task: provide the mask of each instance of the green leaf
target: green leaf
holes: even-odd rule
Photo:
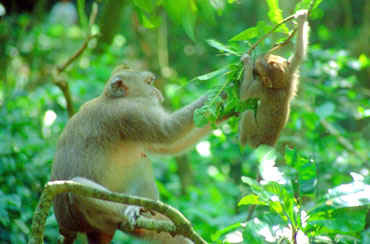
[[[134,0],[134,4],[137,6],[141,9],[149,13],[153,12],[153,4],[152,0]]]
[[[208,22],[213,25],[216,24],[215,13],[215,8],[211,5],[210,1],[206,0],[197,0],[198,5],[199,3],[200,13],[203,17],[204,15],[204,19]]]
[[[187,6],[187,0],[165,0],[164,5],[165,8],[170,18],[175,24],[179,24],[182,23],[183,15],[186,10]]]
[[[258,31],[257,27],[251,27],[241,32],[230,39],[230,41],[243,41],[248,40],[254,38],[258,36]]]
[[[369,208],[359,207],[361,208],[345,208],[316,213],[316,214],[310,216],[310,217],[307,221],[307,225],[304,229],[311,230],[315,230],[316,234],[327,234],[327,232],[333,232],[335,233],[342,232],[340,233],[358,232],[362,231],[364,229],[366,222],[366,216]]]
[[[268,16],[271,22],[276,25],[277,24],[281,22],[282,22],[283,18],[282,11],[279,7],[279,5],[278,0],[266,0],[267,3],[269,8]],[[278,28],[285,33],[289,33],[289,29],[287,28],[285,24],[282,25]]]
[[[137,11],[139,15],[140,21],[143,26],[148,29],[152,29],[157,28],[160,24],[161,20],[157,17],[154,15],[153,15],[150,17],[147,16],[142,10],[137,8]]]
[[[259,196],[257,195],[246,195],[248,196],[244,196],[238,203],[238,206],[247,205],[261,205],[265,206],[269,205],[267,203],[263,201],[259,201]]]
[[[287,145],[285,152],[285,158],[286,164],[294,168],[298,167],[296,165],[296,164],[298,156],[298,154],[296,148],[289,148]]]
[[[225,234],[229,233],[234,230],[239,228],[242,227],[241,223],[238,223],[228,226],[227,227],[217,231],[217,232],[212,235],[211,234],[211,238],[212,242],[215,242],[220,239],[221,236]]]
[[[200,76],[196,77],[196,79],[204,81],[202,80],[208,80],[221,74],[227,71],[228,68],[227,67],[223,67],[223,68],[217,70]]]
[[[197,12],[193,12],[190,8],[191,7],[187,7],[182,17],[182,23],[184,30],[187,35],[191,40],[195,41],[194,32],[195,24],[196,20]]]
[[[243,176],[241,179],[243,183],[247,184],[253,188],[260,191],[262,190],[262,186],[255,180],[254,179],[249,177]]]
[[[229,53],[236,56],[241,56],[241,54],[233,50],[228,47],[227,47],[219,42],[213,39],[208,39],[207,42],[209,45],[223,52]]]
[[[351,207],[370,206],[370,185],[365,184],[361,181],[354,181],[353,183],[340,185],[332,189],[321,199],[319,204],[315,208],[310,211],[310,215],[320,212],[328,211],[330,210]]]
[[[264,191],[269,193],[269,198],[270,202],[269,204],[276,213],[278,213],[281,217],[285,216],[289,218],[292,223],[294,227],[296,223],[294,213],[294,197],[290,195],[287,191],[283,186],[276,182],[268,182],[268,184],[264,186],[263,187]]]
[[[299,162],[298,177],[299,186],[301,194],[305,195],[313,193],[317,184],[316,168],[315,164],[312,159],[308,159],[300,158]]]
[[[295,12],[299,10],[305,9],[309,9],[309,8],[311,4],[312,0],[300,0],[302,1],[298,3],[295,8]],[[316,0],[315,4],[314,5],[313,10],[315,10],[320,4],[323,0]]]
[[[83,28],[87,28],[88,24],[88,19],[85,12],[84,7],[85,9],[85,0],[78,0],[77,3],[78,14],[81,22],[81,24]]]
[[[250,221],[248,221],[243,231],[243,243],[263,244],[268,243],[276,243],[276,239],[274,238],[273,237],[273,233],[269,226],[264,222],[260,221],[259,219],[255,218],[254,220]]]

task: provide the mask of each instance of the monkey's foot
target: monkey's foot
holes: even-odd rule
[[[308,13],[308,10],[300,10],[296,12],[294,18],[295,16],[295,20],[296,18],[298,22],[301,23],[305,21],[307,17]]]
[[[122,224],[121,222],[121,227],[123,227],[128,231],[133,231],[135,228],[137,218],[141,215],[140,214],[143,210],[143,208],[142,207],[134,206],[128,206],[124,211],[124,213],[123,214],[126,221],[125,220]]]

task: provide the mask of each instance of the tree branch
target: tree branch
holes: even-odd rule
[[[297,31],[297,27],[295,27],[295,28],[284,42],[276,44],[273,48],[268,51],[267,53],[271,53],[285,46],[289,43],[296,33]],[[310,5],[310,9],[309,7],[307,17],[308,19],[313,9],[314,5],[316,1],[317,0],[313,0]]]
[[[54,181],[46,184],[35,211],[33,217],[30,235],[30,239],[28,244],[43,244],[43,234],[44,232],[46,219],[53,199],[55,195],[66,192],[69,192],[81,195],[87,197],[91,197],[103,200],[125,204],[141,206],[149,210],[153,210],[166,216],[173,222],[167,221],[150,219],[140,216],[137,220],[135,228],[142,228],[150,230],[165,231],[173,235],[181,235],[191,240],[196,244],[207,244],[193,229],[190,222],[177,210],[171,206],[163,203],[159,201],[155,201],[150,199],[118,193],[108,192],[83,185],[79,183],[71,181]]]
[[[88,45],[89,41],[97,37],[99,35],[91,35],[91,30],[94,22],[95,22],[98,10],[97,3],[93,3],[92,10],[89,21],[89,25],[86,37],[81,47],[64,62],[60,65],[57,66],[53,69],[52,74],[54,84],[58,86],[61,89],[66,100],[67,110],[69,117],[72,117],[75,112],[71,95],[68,83],[65,77],[62,76],[62,73],[65,72],[66,68],[82,54]]]
[[[271,34],[278,28],[283,24],[295,18],[295,14],[292,15],[286,18],[276,25],[267,33],[262,37],[255,43],[252,46],[246,53],[250,55],[253,50],[266,38]],[[273,53],[271,52],[275,51],[288,44],[294,36],[297,31],[297,26],[290,34],[287,39],[283,42],[276,45],[271,49],[267,52],[269,53]],[[313,9],[316,0],[312,0],[310,6],[308,10],[308,15],[307,19],[309,17]]]

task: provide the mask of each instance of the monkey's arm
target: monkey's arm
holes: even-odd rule
[[[240,99],[243,101],[247,100],[247,99],[255,97],[259,97],[262,90],[261,91],[261,86],[259,80],[257,80],[253,79],[253,64],[251,56],[247,54],[244,54],[241,59],[241,60],[244,64],[244,75],[243,80],[240,87]]]
[[[308,23],[306,22],[307,14],[307,10],[299,10],[301,11],[297,11],[295,18],[297,19],[298,25],[297,34],[296,47],[294,55],[289,60],[290,64],[289,68],[291,74],[294,74],[297,70],[300,64],[305,57],[308,43]]]
[[[170,154],[178,154],[185,151],[190,148],[197,142],[203,138],[205,136],[212,131],[211,125],[207,125],[201,128],[194,128],[189,134],[182,138],[169,145],[162,145],[158,144],[156,145],[148,146],[148,150],[151,152],[155,153]]]
[[[194,111],[203,105],[207,99],[206,95],[179,110],[169,115],[162,109],[157,106],[147,107],[140,105],[130,104],[130,107],[124,106],[126,110],[122,112],[123,116],[121,119],[121,136],[123,140],[142,142],[150,146],[158,145],[168,146],[186,137],[195,127],[193,120]]]

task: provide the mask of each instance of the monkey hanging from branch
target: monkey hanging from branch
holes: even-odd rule
[[[249,55],[250,51],[242,56],[241,60],[244,65],[244,75],[240,90],[240,97],[242,101],[252,98],[260,98],[260,103],[255,116],[252,110],[245,111],[241,117],[239,127],[239,140],[242,145],[248,144],[251,147],[255,148],[262,144],[274,145],[278,138],[281,131],[287,123],[290,111],[290,103],[296,92],[299,81],[299,66],[305,57],[308,41],[308,24],[306,20],[308,15],[308,10],[300,10],[294,16],[298,23],[297,30],[297,37],[295,51],[293,55],[288,61],[284,58],[270,54],[263,54],[257,58],[254,67],[251,56]]]

